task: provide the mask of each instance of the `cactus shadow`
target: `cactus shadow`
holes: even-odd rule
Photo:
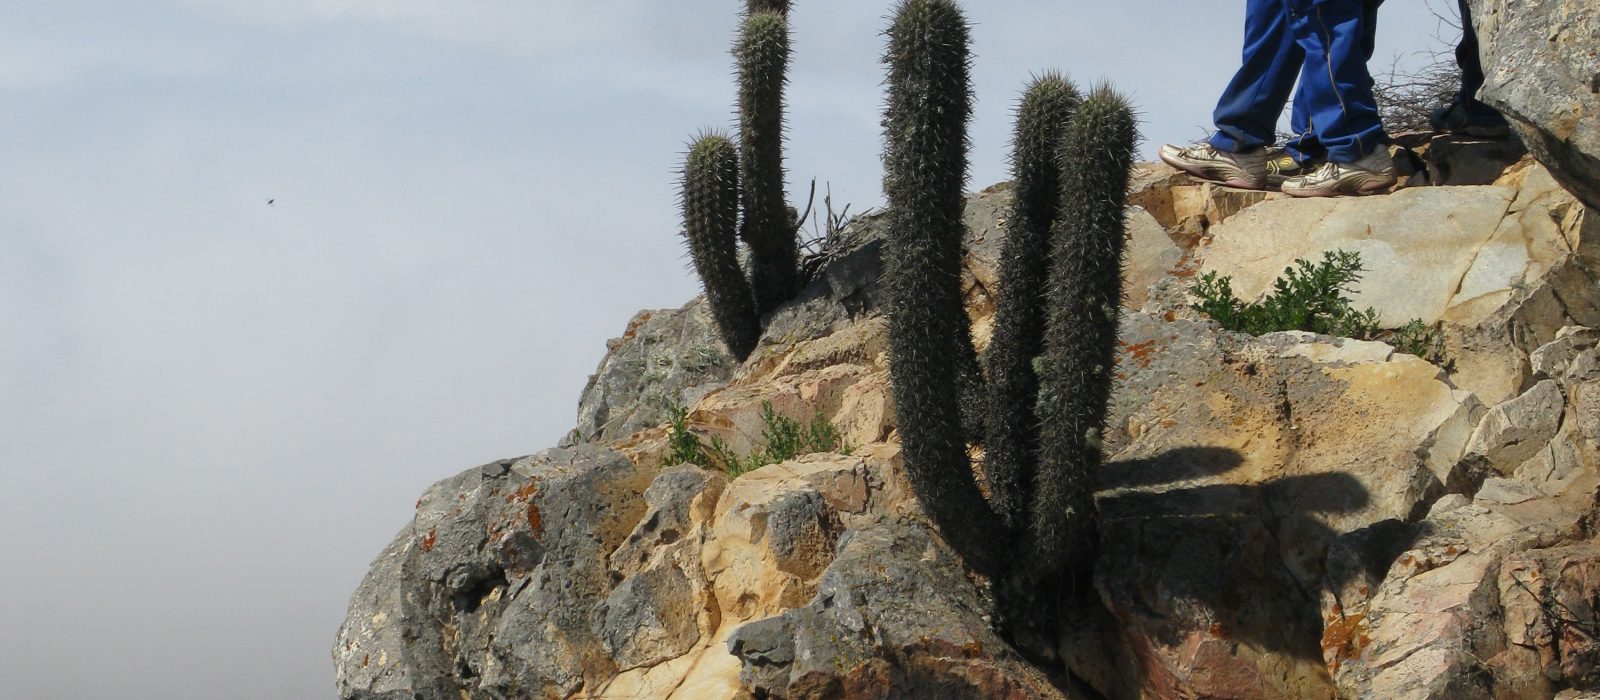
[[[1219,478],[1244,464],[1241,453],[1219,448],[1189,446],[1145,458],[1107,462],[1098,477],[1101,547],[1094,574],[1095,586],[1112,626],[1103,628],[1121,642],[1119,684],[1158,692],[1206,683],[1201,656],[1232,657],[1242,670],[1258,665],[1249,657],[1265,654],[1296,659],[1294,674],[1324,675],[1320,593],[1326,579],[1322,564],[1329,546],[1342,532],[1334,527],[1341,515],[1365,509],[1372,500],[1366,488],[1349,473],[1327,473],[1285,476],[1252,483],[1231,483]],[[1173,672],[1172,661],[1190,671]]]
[[[1138,458],[1105,463],[1097,475],[1096,486],[1102,491],[1171,483],[1224,474],[1242,465],[1244,459],[1237,451],[1224,448],[1196,446],[1179,448],[1148,458]]]

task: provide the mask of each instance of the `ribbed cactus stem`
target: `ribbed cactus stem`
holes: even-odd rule
[[[738,75],[739,147],[744,216],[739,235],[751,249],[751,280],[759,313],[767,313],[799,291],[797,224],[787,216],[788,207],[784,193],[785,175],[783,164],[784,98],[790,49],[788,23],[783,13],[759,10],[746,16],[734,50]]]
[[[1049,266],[1051,228],[1058,213],[1062,190],[1059,155],[1069,124],[1082,98],[1077,88],[1059,73],[1048,72],[1031,80],[1017,107],[1011,159],[1014,188],[1014,200],[999,263],[997,311],[988,354],[989,421],[984,459],[995,509],[1009,529],[1019,532],[1027,526],[1035,468],[1038,427],[1035,411],[1039,383],[1032,363],[1043,351],[1045,323],[1045,284]]]
[[[1125,99],[1106,86],[1098,86],[1083,100],[1072,120],[1061,151],[1062,185],[1061,214],[1053,237],[1045,352],[1039,377],[1040,391],[1036,410],[1041,427],[1038,468],[1032,511],[1033,562],[1045,576],[1066,574],[1087,565],[1094,550],[1096,512],[1093,496],[1094,473],[1102,461],[1102,438],[1113,380],[1122,290],[1126,193],[1138,135],[1135,115]]]
[[[787,15],[792,6],[791,0],[748,0],[746,14],[751,15],[761,12],[774,12]]]
[[[1003,563],[1003,548],[996,546],[999,524],[973,478],[961,417],[958,375],[970,346],[970,332],[961,294],[962,213],[967,164],[967,125],[971,115],[972,95],[969,82],[969,24],[953,0],[902,0],[896,8],[883,61],[888,68],[884,163],[884,188],[888,204],[884,280],[889,322],[890,377],[907,474],[920,503],[954,548],[977,570],[994,571]]]
[[[750,287],[738,260],[737,245],[739,190],[737,151],[728,136],[708,131],[691,142],[679,181],[684,230],[693,264],[700,278],[719,332],[730,353],[741,362],[752,352],[760,336],[759,320]]]

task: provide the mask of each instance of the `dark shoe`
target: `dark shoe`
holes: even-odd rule
[[[1267,170],[1266,185],[1268,189],[1279,189],[1286,180],[1306,174],[1312,164],[1301,164],[1285,149],[1281,147],[1268,147],[1266,154],[1266,166]]]
[[[1492,139],[1501,139],[1510,137],[1510,128],[1504,117],[1491,107],[1475,100],[1458,101],[1435,110],[1430,117],[1430,125],[1437,132]]]

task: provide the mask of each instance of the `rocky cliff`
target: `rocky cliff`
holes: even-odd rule
[[[1600,547],[1593,542],[1600,466],[1600,215],[1567,192],[1545,167],[1500,145],[1446,139],[1417,143],[1422,167],[1394,195],[1315,202],[1213,188],[1155,165],[1140,166],[1131,198],[1130,286],[1106,464],[1099,477],[1103,548],[1090,592],[1088,612],[1060,638],[1014,648],[994,632],[989,584],[967,570],[924,520],[901,476],[878,293],[879,220],[859,218],[829,247],[804,295],[770,315],[758,350],[739,366],[724,355],[700,299],[680,309],[641,312],[612,343],[584,394],[570,443],[537,455],[478,467],[433,486],[357,592],[333,652],[341,698],[806,697],[1540,698],[1600,684]],[[1289,262],[1334,249],[1358,250],[1369,268],[1355,302],[1375,307],[1390,327],[1416,317],[1444,328],[1446,367],[1377,343],[1287,332],[1252,338],[1227,332],[1188,308],[1187,290],[1197,273],[1224,271],[1243,295],[1261,293]],[[666,396],[686,402],[690,427],[745,454],[759,446],[762,403],[798,419],[820,412],[841,429],[851,454],[813,454],[734,477],[694,465],[667,466]],[[980,351],[987,340],[1010,188],[1002,184],[968,198],[967,300]]]

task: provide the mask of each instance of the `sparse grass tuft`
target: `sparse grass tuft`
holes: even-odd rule
[[[1416,319],[1394,331],[1388,342],[1398,350],[1418,357],[1445,368],[1448,371],[1455,371],[1454,360],[1448,356],[1444,343],[1444,335],[1441,328],[1429,325],[1418,319]]]
[[[735,478],[766,465],[782,462],[801,455],[819,452],[851,453],[854,447],[847,444],[839,430],[818,411],[807,425],[776,412],[769,401],[763,401],[761,417],[763,422],[762,447],[749,455],[741,457],[720,438],[713,435],[706,443],[687,426],[687,409],[679,402],[669,402],[670,423],[668,439],[669,455],[665,464],[672,465],[689,463],[720,469]]]

